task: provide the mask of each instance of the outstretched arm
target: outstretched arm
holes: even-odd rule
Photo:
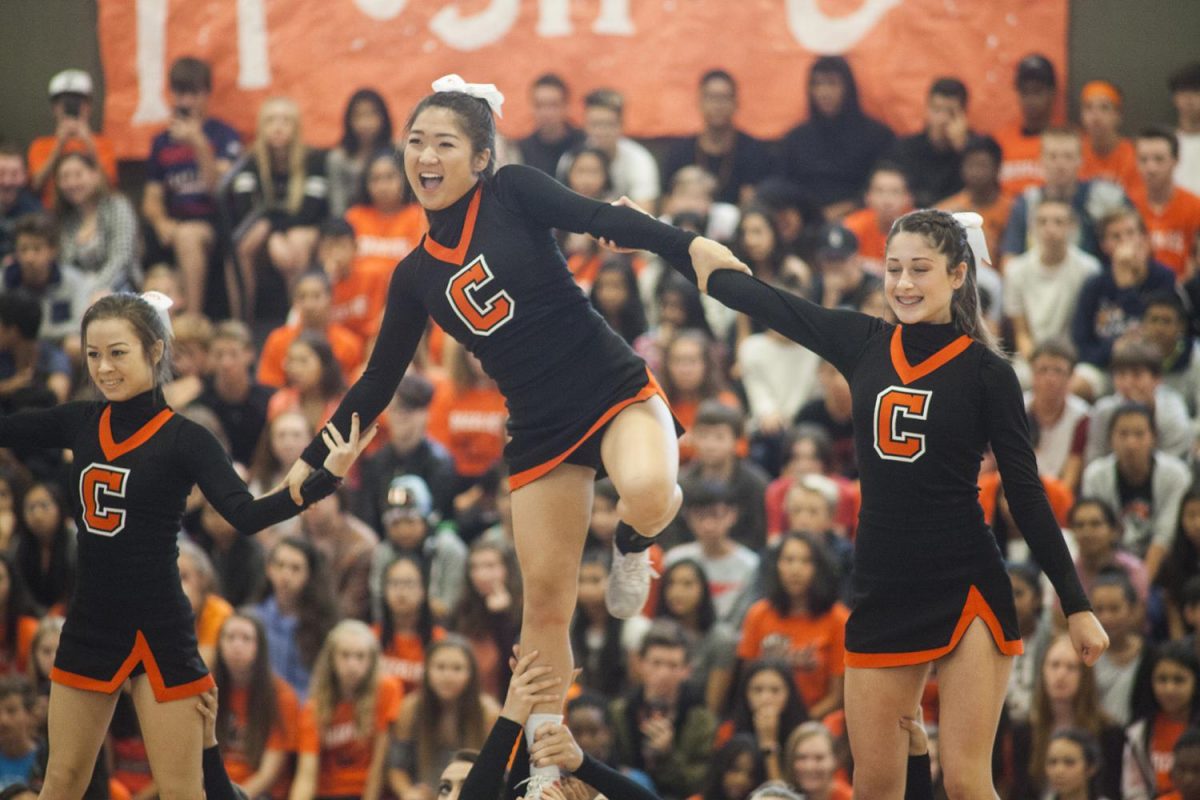
[[[59,449],[71,447],[79,422],[94,411],[88,407],[96,404],[84,402],[76,402],[59,405],[48,409],[28,410],[0,417],[0,447],[11,448],[34,448],[41,447]]]

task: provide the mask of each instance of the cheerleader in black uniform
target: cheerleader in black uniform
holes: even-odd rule
[[[900,799],[904,793],[906,733],[896,722],[916,709],[932,662],[937,664],[940,704],[941,759],[947,791],[952,798],[995,798],[989,760],[1013,656],[1022,649],[1010,585],[996,542],[984,523],[976,489],[980,460],[989,444],[995,453],[1013,516],[1061,598],[1073,643],[1088,666],[1107,648],[1107,638],[1088,604],[1038,477],[1018,381],[987,329],[979,311],[974,259],[963,224],[944,212],[922,210],[908,214],[894,223],[887,245],[885,295],[900,325],[854,312],[825,309],[738,272],[697,270],[700,285],[720,301],[770,326],[826,359],[848,379],[852,391],[856,451],[862,484],[862,504],[854,560],[854,608],[846,629],[845,711],[855,765],[854,796],[874,800]]]
[[[395,268],[379,337],[366,371],[348,393],[331,421],[345,431],[352,410],[371,421],[385,408],[410,361],[430,317],[478,357],[507,400],[510,415],[505,459],[509,468],[516,547],[525,583],[521,648],[538,653],[569,686],[572,663],[568,629],[576,599],[578,569],[589,520],[596,471],[605,469],[620,493],[617,551],[606,600],[614,616],[630,618],[644,606],[651,578],[646,549],[679,509],[677,425],[659,388],[631,347],[607,326],[572,279],[552,230],[588,233],[619,245],[656,251],[689,275],[693,263],[743,267],[725,246],[658,222],[636,211],[583,198],[536,169],[512,165],[492,174],[495,128],[489,101],[500,106],[494,87],[466,84],[452,75],[433,84],[436,92],[421,101],[408,119],[404,157],[406,174],[429,219],[429,235]],[[294,488],[325,454],[320,441],[315,441],[288,477]],[[544,722],[561,722],[561,701],[536,708],[527,735]],[[538,784],[558,776],[554,768],[537,773],[526,797],[539,797]]]
[[[169,330],[164,315],[139,296],[118,293],[97,301],[83,317],[82,334],[89,374],[106,401],[69,403],[46,410],[21,413],[0,419],[0,446],[42,447],[73,450],[72,483],[76,487],[79,573],[53,667],[49,711],[49,761],[41,797],[62,800],[81,798],[107,730],[122,683],[132,677],[133,697],[160,798],[201,798],[201,726],[194,698],[214,684],[198,652],[191,607],[180,585],[176,543],[186,500],[194,484],[236,529],[248,534],[298,513],[303,506],[332,493],[359,450],[356,420],[347,443],[332,428],[324,433],[330,454],[304,484],[299,506],[285,490],[255,501],[235,472],[225,452],[209,431],[175,413],[165,404],[160,387],[169,376]]]

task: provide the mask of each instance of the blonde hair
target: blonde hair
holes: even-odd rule
[[[55,615],[48,615],[40,620],[31,641],[28,665],[28,676],[35,686],[44,681],[49,681],[49,674],[43,675],[39,673],[36,655],[37,649],[45,636],[52,634],[61,635],[65,621],[63,617]]]
[[[307,149],[303,141],[301,119],[298,105],[288,97],[272,97],[264,101],[259,109],[256,138],[251,148],[257,165],[260,187],[267,206],[273,206],[281,201],[290,213],[298,213],[303,202],[306,178],[305,162]],[[275,198],[274,183],[271,179],[272,174],[270,153],[263,131],[268,114],[277,108],[285,110],[291,117],[294,123],[294,135],[288,146],[288,181],[286,198]]]
[[[214,327],[209,318],[199,312],[185,312],[173,318],[172,323],[174,339],[177,346],[196,346],[205,352],[209,350],[214,334]]]
[[[366,677],[353,693],[356,729],[359,736],[366,737],[372,735],[378,686],[380,678],[379,661],[379,643],[369,627],[359,620],[347,619],[341,621],[330,630],[314,664],[310,686],[310,695],[314,702],[318,727],[322,729],[330,724],[337,705],[344,697],[334,666],[336,649],[347,638],[357,636],[367,643],[371,654],[371,662]]]

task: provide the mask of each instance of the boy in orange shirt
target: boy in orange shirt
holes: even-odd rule
[[[1174,271],[1179,281],[1185,281],[1196,269],[1193,262],[1196,238],[1200,231],[1200,198],[1174,183],[1173,174],[1178,162],[1178,140],[1173,132],[1164,127],[1147,127],[1138,134],[1136,142],[1137,166],[1142,178],[1142,184],[1129,197],[1141,215],[1148,229],[1153,257]]]
[[[385,303],[393,263],[385,270],[356,258],[356,231],[346,219],[333,218],[320,225],[316,254],[320,265],[331,285],[330,321],[351,331],[364,343],[371,343],[377,334]]]
[[[907,177],[898,165],[888,162],[881,162],[874,167],[871,173],[865,198],[866,207],[847,216],[843,221],[843,225],[857,236],[861,265],[869,272],[876,275],[882,275],[888,233],[894,220],[913,209],[913,200]]]
[[[1011,212],[1012,198],[1001,190],[999,175],[1004,156],[1000,146],[991,136],[983,135],[969,141],[962,154],[962,174],[964,189],[960,192],[944,199],[937,204],[938,209],[954,212],[972,211],[983,216],[983,229],[989,252],[998,254],[1004,230]]]
[[[1102,179],[1121,185],[1127,194],[1139,186],[1141,181],[1137,168],[1133,143],[1128,138],[1120,136],[1119,129],[1122,119],[1122,94],[1114,84],[1103,80],[1095,80],[1085,84],[1081,92],[1081,121],[1084,132],[1082,139],[1082,164],[1079,174],[1080,180]]]
[[[90,123],[92,108],[93,80],[87,72],[77,69],[67,69],[56,74],[49,83],[49,95],[56,126],[54,134],[36,138],[30,145],[27,156],[31,187],[35,193],[39,193],[45,207],[52,207],[55,197],[53,170],[62,155],[79,152],[94,156],[111,186],[116,186],[118,176],[114,145],[108,138],[91,130]]]
[[[262,349],[257,378],[260,384],[280,388],[286,385],[284,363],[288,348],[304,330],[319,333],[327,339],[347,379],[353,379],[363,361],[363,344],[361,339],[346,327],[334,323],[331,318],[332,294],[329,279],[323,271],[312,271],[300,277],[293,288],[293,312],[296,322],[278,327],[269,335]]]
[[[1053,65],[1044,55],[1030,53],[1020,61],[1016,68],[1015,87],[1019,96],[1021,119],[994,134],[1003,151],[1000,178],[1003,191],[1010,196],[1018,194],[1029,186],[1040,184],[1043,179],[1041,160],[1041,134],[1051,125],[1056,99],[1056,75]]]

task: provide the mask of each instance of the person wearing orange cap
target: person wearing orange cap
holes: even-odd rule
[[[1080,119],[1084,133],[1082,140],[1082,164],[1079,175],[1081,180],[1102,179],[1121,185],[1128,194],[1140,184],[1133,144],[1127,137],[1121,137],[1119,130],[1122,120],[1122,93],[1116,85],[1106,80],[1094,80],[1085,84],[1081,92],[1081,104]]]
[[[1154,258],[1174,271],[1179,281],[1184,281],[1195,272],[1195,244],[1200,231],[1200,197],[1175,184],[1173,176],[1179,157],[1179,145],[1175,133],[1168,128],[1151,126],[1140,131],[1136,140],[1137,164],[1143,184],[1130,194],[1130,198],[1143,218],[1150,236],[1150,246]]]

